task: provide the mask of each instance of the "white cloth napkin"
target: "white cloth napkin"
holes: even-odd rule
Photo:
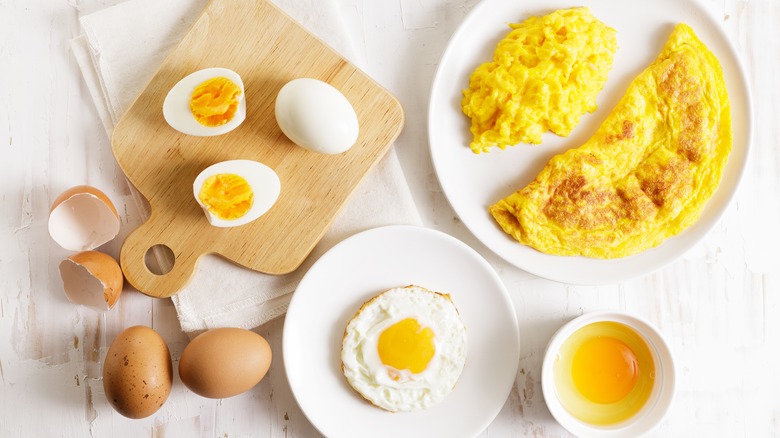
[[[185,289],[172,297],[183,331],[192,332],[225,326],[253,328],[283,314],[298,282],[314,261],[335,244],[354,233],[383,225],[421,223],[393,148],[369,174],[357,189],[321,241],[300,268],[291,274],[280,276],[265,275],[235,265],[217,256],[203,256],[193,279]],[[186,32],[206,5],[206,0],[128,0],[80,18],[83,34],[73,40],[71,46],[108,135],[170,51]],[[276,5],[314,34],[359,67],[362,63],[355,56],[348,29],[333,0],[273,0]],[[149,216],[145,202],[136,194],[143,221]],[[135,228],[141,222],[129,224]]]

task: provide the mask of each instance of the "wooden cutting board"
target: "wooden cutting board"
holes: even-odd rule
[[[117,161],[131,182],[148,201],[151,209],[151,217],[128,236],[121,250],[121,266],[128,281],[141,292],[155,297],[168,297],[182,289],[192,277],[200,257],[210,253],[218,254],[242,266],[268,274],[284,274],[295,270],[312,250],[362,179],[387,151],[402,129],[403,111],[397,100],[371,79],[266,0],[212,0],[181,42],[164,62],[153,78],[119,122],[112,137],[112,148]],[[301,77],[321,79],[339,89],[353,105],[359,119],[360,133],[356,144],[347,152],[336,155],[317,154],[296,146],[282,132],[275,121],[274,106],[277,93],[286,82]],[[166,94],[182,77],[209,66],[233,69],[243,78],[247,103],[247,119],[235,131],[216,137],[196,137],[182,134],[170,127],[163,118],[162,107]],[[196,176],[209,165],[230,159],[247,159],[262,162],[276,171],[281,181],[281,193],[277,202],[265,215],[246,225],[230,228],[211,227],[193,196],[192,184]],[[163,245],[171,249],[175,258],[172,270],[164,275],[152,274],[144,259],[154,245]]]

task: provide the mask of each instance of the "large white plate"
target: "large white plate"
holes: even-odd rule
[[[348,238],[323,255],[304,276],[292,298],[286,317],[283,336],[284,366],[295,398],[308,419],[323,435],[337,437],[396,437],[473,436],[485,429],[502,408],[514,382],[519,361],[519,340],[518,325],[514,309],[504,285],[488,263],[472,249],[458,240],[440,232],[412,226],[391,226],[366,231]],[[468,333],[468,351],[467,362],[455,388],[441,403],[421,412],[391,413],[372,406],[353,391],[341,373],[340,350],[345,327],[363,303],[384,290],[414,284],[449,294],[459,311]]]
[[[464,224],[480,241],[511,264],[539,276],[563,282],[579,284],[596,284],[613,283],[653,271],[674,260],[700,240],[714,226],[734,195],[745,166],[751,137],[752,119],[749,88],[737,56],[718,23],[696,2],[689,0],[628,1],[624,0],[516,0],[485,0],[476,6],[452,37],[440,63],[433,85],[429,109],[429,139],[433,163],[445,195]],[[706,207],[699,221],[679,235],[666,241],[658,247],[628,258],[603,260],[580,257],[561,257],[544,254],[516,242],[501,230],[486,210],[489,206],[528,184],[537,175],[552,156],[582,144],[590,137],[622,96],[631,80],[654,60],[674,27],[679,21],[688,23],[719,59],[722,65],[732,106],[734,144],[720,187]],[[586,116],[567,139],[547,133],[540,146],[520,145],[501,150],[495,147],[489,154],[474,155],[468,146],[471,140],[470,122],[460,109],[461,91],[467,87],[470,74],[479,65],[490,60],[496,43],[509,32],[508,23],[574,6],[588,6],[596,17],[617,30],[618,50],[606,85],[598,98],[599,110]]]

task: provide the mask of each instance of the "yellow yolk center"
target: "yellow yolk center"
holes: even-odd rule
[[[251,207],[253,202],[253,192],[251,187],[243,177],[233,174],[219,174],[210,176],[203,184],[199,193],[199,200],[206,206],[208,210],[219,218],[225,220],[237,219],[245,215]]]
[[[200,124],[211,127],[223,125],[232,119],[236,112],[238,107],[240,97],[242,93],[239,86],[227,78],[223,77],[215,77],[200,84],[194,91],[191,97],[190,106],[193,115]]]
[[[426,369],[435,352],[434,333],[430,328],[423,328],[416,319],[408,318],[396,323],[383,331],[378,340],[378,350],[381,361],[386,365],[399,370],[408,370],[414,374],[420,373]]]
[[[629,394],[636,384],[639,372],[638,361],[633,351],[623,342],[615,338],[601,336],[589,340],[582,344],[576,352],[573,358],[572,369],[572,377],[578,391],[585,397],[593,402],[606,404],[617,402]]]

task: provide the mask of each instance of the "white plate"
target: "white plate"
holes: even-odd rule
[[[394,437],[473,436],[485,429],[502,408],[514,383],[519,361],[519,336],[516,315],[505,286],[487,262],[472,249],[457,239],[437,231],[411,226],[392,226],[370,230],[354,235],[335,246],[319,259],[305,275],[294,294],[286,316],[283,337],[284,366],[295,398],[308,419],[323,435],[337,437]],[[391,413],[371,405],[351,389],[341,372],[340,350],[345,327],[363,303],[384,290],[414,284],[436,291],[449,293],[460,313],[468,332],[468,357],[463,371],[453,391],[440,403],[422,411]]]
[[[627,1],[623,0],[529,0],[523,1],[485,0],[476,6],[452,37],[440,63],[433,85],[429,108],[429,138],[433,164],[446,197],[466,227],[486,246],[510,263],[535,275],[562,282],[580,284],[600,284],[617,282],[653,271],[674,260],[698,242],[714,226],[734,195],[745,166],[751,137],[752,118],[749,88],[737,56],[718,23],[696,2],[688,0]],[[582,144],[591,136],[623,95],[629,83],[656,58],[677,22],[687,22],[719,59],[722,65],[731,102],[734,140],[733,147],[720,187],[707,205],[699,221],[679,235],[669,239],[658,247],[630,257],[610,260],[547,255],[518,243],[502,231],[487,211],[489,206],[528,184],[537,175],[552,156]],[[491,60],[495,44],[510,31],[506,24],[572,6],[588,6],[596,17],[617,30],[618,50],[605,88],[598,96],[599,110],[585,116],[567,139],[546,133],[540,146],[520,145],[477,155],[470,151],[470,122],[460,109],[462,90],[467,87],[470,74],[479,64]]]

